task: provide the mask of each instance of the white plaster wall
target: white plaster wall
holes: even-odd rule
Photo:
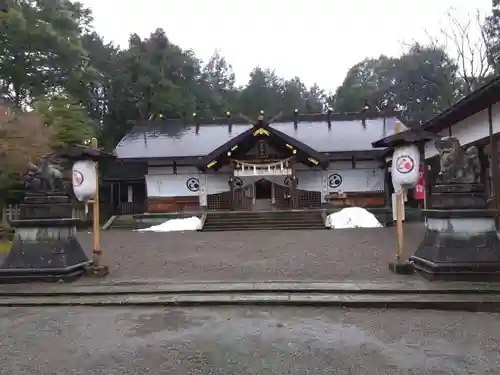
[[[198,191],[192,191],[187,188],[187,181],[191,178],[198,178],[198,174],[188,175],[148,175],[145,176],[148,197],[164,197],[187,196],[191,196],[198,195]]]
[[[329,168],[329,169],[325,175],[327,182],[330,180],[335,180],[334,175],[337,175],[341,177],[342,181],[338,186],[331,186],[329,182],[326,184],[328,193],[337,192],[369,192],[384,191],[384,171],[379,168],[349,169],[334,168],[336,169]]]
[[[145,177],[147,192],[148,197],[164,197],[187,196],[192,196],[199,195],[199,191],[193,191],[189,190],[187,184],[188,180],[195,178],[200,184],[199,177],[199,172],[196,167],[187,166],[177,167],[177,174],[173,174],[173,167],[148,167],[148,173]]]
[[[298,188],[302,190],[315,191],[321,191],[325,194],[332,192],[356,192],[379,191],[384,190],[384,172],[379,168],[368,168],[350,169],[344,168],[347,164],[343,165],[336,163],[334,169],[331,168],[327,171],[315,170],[297,171]],[[231,175],[227,173],[209,173],[205,174],[194,172],[196,170],[187,168],[177,174],[159,174],[159,171],[146,175],[146,181],[147,193],[149,197],[160,197],[189,196],[200,195],[200,203],[205,201],[206,195],[217,194],[229,191],[228,181]],[[342,182],[339,186],[333,187],[329,186],[328,180],[334,174],[341,175]],[[270,176],[266,179],[285,187],[286,176]],[[187,182],[191,179],[197,179],[200,187],[198,191],[192,191],[188,189]],[[241,177],[244,186],[252,184],[260,178],[260,176]]]
[[[207,183],[207,193],[208,195],[221,193],[226,192],[230,190],[228,182],[231,175],[230,173],[219,172],[219,173],[206,173]]]
[[[330,162],[329,167],[329,169],[334,170],[339,170],[352,169],[352,162],[350,161],[333,161],[335,162]],[[356,164],[356,169],[360,169],[375,168],[379,167],[381,163],[380,161],[372,160],[368,160],[366,161],[356,161],[355,166]]]
[[[488,110],[487,108],[467,118],[451,127],[451,136],[456,137],[460,142],[464,146],[475,141],[489,136]],[[495,134],[500,132],[500,102],[492,105],[493,133]],[[437,155],[437,151],[434,146],[434,142],[430,141],[425,146],[425,158],[427,159]],[[442,136],[450,136],[448,128],[438,134]]]
[[[314,171],[308,170],[310,171],[297,171],[297,175],[298,183],[297,188],[302,190],[313,191],[321,191],[322,187],[323,171],[317,170],[319,171]],[[280,184],[283,185],[283,183]]]

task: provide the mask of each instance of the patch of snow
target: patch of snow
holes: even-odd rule
[[[172,219],[158,225],[155,225],[148,228],[139,229],[135,231],[143,232],[147,231],[154,232],[162,232],[185,231],[194,231],[198,230],[202,228],[202,223],[200,218],[194,216],[192,217],[186,218]]]
[[[365,209],[358,207],[349,207],[328,215],[325,222],[325,226],[329,228],[337,229],[356,228],[373,228],[384,227],[377,219],[374,215]]]

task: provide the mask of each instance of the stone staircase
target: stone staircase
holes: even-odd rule
[[[252,211],[246,212],[214,212],[208,213],[203,227],[203,231],[226,231],[249,230],[288,230],[319,229],[325,229],[324,221],[320,211],[262,211],[260,212]]]
[[[105,223],[103,227],[104,230],[109,229],[135,229],[135,226],[134,215],[118,215],[108,222]]]

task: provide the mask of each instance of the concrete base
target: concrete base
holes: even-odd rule
[[[413,264],[409,262],[405,262],[401,263],[389,263],[389,268],[393,273],[400,274],[409,275],[414,273],[414,271]]]
[[[76,225],[79,220],[75,219],[29,219],[27,220],[19,220],[12,223],[16,230],[10,251],[0,268],[0,283],[16,283],[36,281],[58,282],[63,281],[72,281],[83,275],[90,262],[83,250],[76,237]]]
[[[101,277],[106,277],[109,273],[109,267],[105,265],[101,265],[97,266],[95,264],[91,263],[85,270],[85,276],[92,277],[100,278]]]
[[[495,211],[485,210],[425,210],[424,214],[427,218],[426,232],[423,240],[414,254],[410,259],[417,273],[429,280],[458,280],[485,281],[500,280],[500,240],[496,231],[494,215]]]

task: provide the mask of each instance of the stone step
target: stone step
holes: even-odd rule
[[[321,229],[325,229],[325,225],[321,222],[317,223],[303,223],[297,222],[291,223],[287,222],[281,223],[252,222],[251,222],[246,223],[237,223],[233,224],[229,223],[221,224],[217,223],[209,224],[204,226],[203,231],[222,231],[245,230],[269,230],[273,229],[280,230],[294,230]]]
[[[500,296],[478,295],[440,294],[390,294],[324,293],[261,293],[224,293],[208,294],[204,293],[132,294],[108,295],[66,295],[41,297],[19,296],[4,297],[0,299],[0,306],[7,307],[87,306],[146,306],[171,307],[194,306],[220,306],[224,305],[235,306],[263,305],[276,306],[323,306],[343,308],[416,309],[495,312],[500,308]]]
[[[247,212],[234,212],[228,211],[230,212],[209,212],[206,216],[310,216],[321,215],[321,212],[315,211],[308,212],[306,211],[266,211],[258,212],[260,211],[254,212],[251,211]]]
[[[216,227],[204,229],[201,231],[206,232],[212,232],[235,231],[260,231],[281,230],[323,230],[328,228],[316,226],[308,227],[292,227],[288,226],[284,227],[276,227],[268,226],[270,227],[262,226],[253,226],[251,227],[240,227],[234,228],[230,227],[226,228],[222,227]]]
[[[119,215],[121,216],[117,216],[108,228],[109,229],[134,229],[135,227],[135,223],[134,219],[132,215]]]
[[[258,222],[256,221],[281,222],[322,222],[323,220],[320,216],[312,218],[311,217],[297,218],[290,218],[270,217],[248,218],[243,217],[225,218],[207,218],[205,222],[218,222],[222,223],[229,222]]]
[[[248,212],[227,212],[209,213],[206,218],[203,231],[226,231],[249,230],[269,230],[273,229],[280,230],[321,229],[325,228],[321,213],[317,211],[277,211],[255,212],[250,211]]]
[[[244,226],[254,224],[259,224],[268,226],[279,225],[300,225],[304,226],[319,225],[324,225],[324,222],[320,220],[314,221],[287,221],[271,220],[273,221],[265,220],[244,220],[242,221],[205,221],[205,226]]]
[[[280,224],[276,224],[254,223],[247,223],[249,224],[231,225],[230,224],[224,225],[205,225],[203,229],[205,231],[216,229],[229,230],[235,230],[252,228],[269,229],[277,228],[278,229],[308,229],[317,228],[322,229],[326,226],[319,224],[310,224],[306,225],[298,223],[288,224],[290,223]]]
[[[283,220],[316,220],[321,219],[322,215],[316,214],[318,215],[298,215],[294,216],[290,215],[261,215],[253,216],[241,215],[237,215],[217,216],[207,215],[207,220],[227,220],[225,221],[234,220],[278,220],[276,219]]]
[[[322,218],[320,216],[316,217],[301,217],[295,218],[273,217],[263,217],[255,218],[241,217],[220,217],[214,218],[208,217],[206,221],[209,222],[215,222],[222,223],[231,222],[229,223],[238,222],[248,222],[257,221],[278,222],[315,222],[322,221]]]

